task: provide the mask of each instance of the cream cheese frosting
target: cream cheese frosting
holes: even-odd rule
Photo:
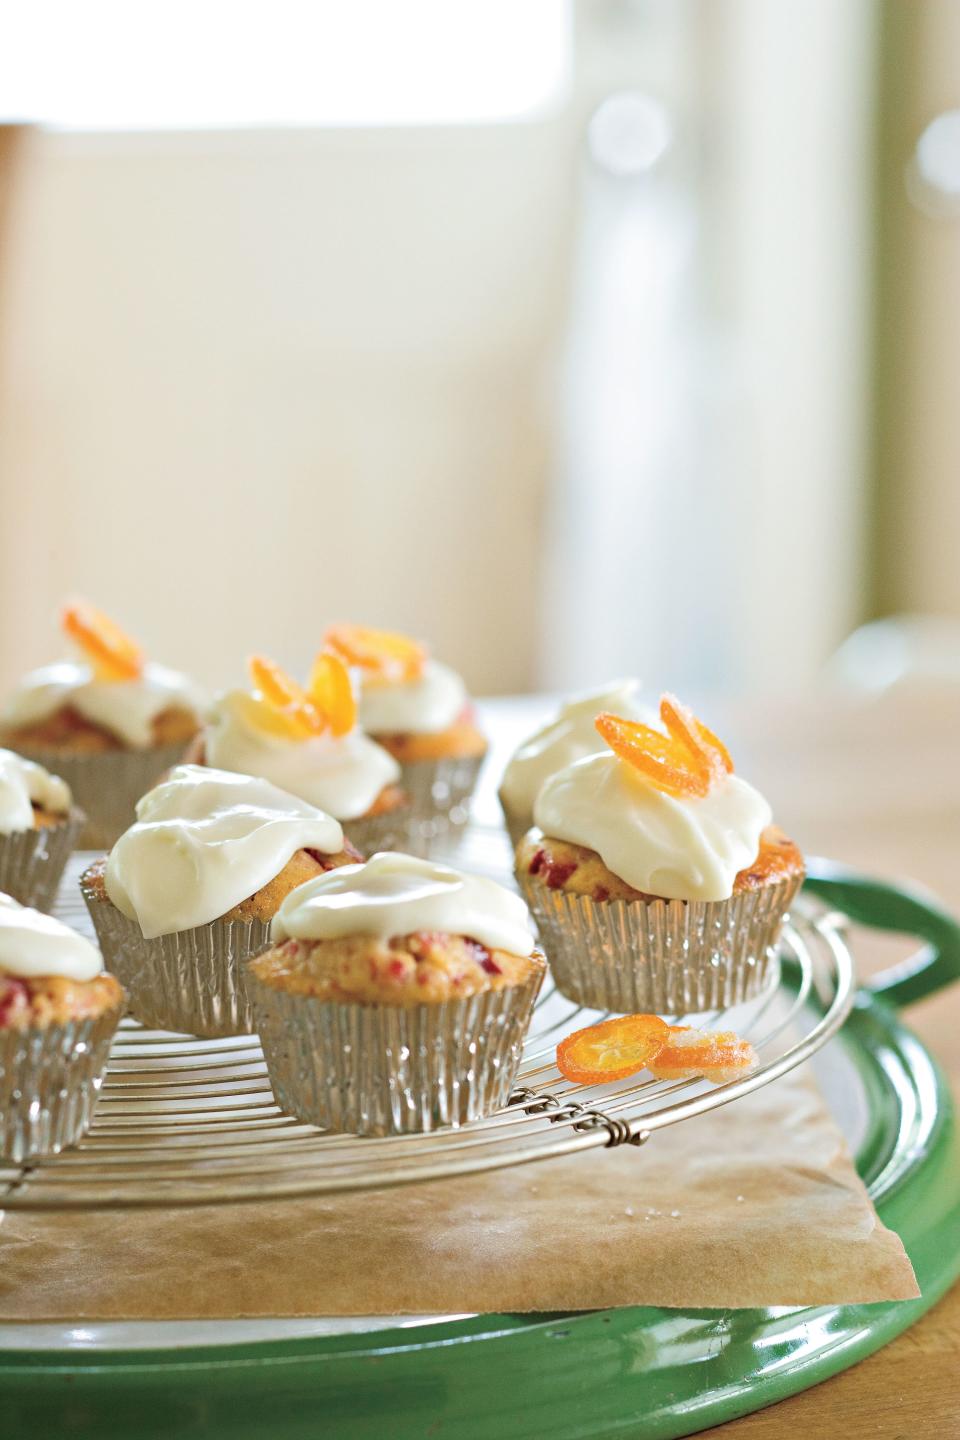
[[[339,738],[329,733],[297,741],[266,732],[249,721],[250,697],[245,691],[228,691],[216,701],[205,735],[205,758],[210,765],[262,777],[343,821],[358,818],[368,812],[384,788],[400,780],[400,765],[387,751],[356,729]]]
[[[435,733],[447,729],[456,722],[467,702],[466,687],[460,675],[449,667],[428,658],[418,679],[397,683],[382,683],[361,678],[358,706],[359,723],[363,729],[371,734],[408,733]]]
[[[762,830],[771,822],[771,809],[764,797],[741,778],[731,773],[716,781],[705,798],[677,799],[648,783],[630,764],[608,751],[582,759],[547,779],[534,805],[535,822],[545,835],[595,850],[613,873],[641,892],[672,899],[714,901],[731,897],[736,876],[757,858]]]
[[[66,815],[70,810],[71,794],[68,784],[60,778],[51,774],[44,768],[7,749],[0,749],[0,835],[6,835],[34,828],[34,804],[51,813]]]
[[[519,896],[486,878],[468,875],[443,865],[396,852],[379,852],[364,864],[341,867],[305,883],[287,896],[272,923],[272,939],[329,940],[360,934],[387,939],[420,931],[431,931],[471,937],[487,947],[526,956],[534,949],[532,925],[527,907]]]
[[[554,717],[526,740],[516,751],[504,772],[499,791],[501,803],[511,819],[528,827],[533,824],[534,804],[541,787],[551,775],[580,759],[606,749],[595,727],[595,718],[604,710],[649,723],[656,723],[656,713],[636,700],[640,683],[634,678],[613,682],[602,690],[574,696],[564,703]]]
[[[153,743],[153,721],[167,709],[181,709],[200,717],[206,708],[206,695],[183,674],[149,661],[137,679],[110,681],[98,680],[90,666],[81,662],[63,661],[29,672],[20,682],[8,700],[0,717],[6,726],[14,728],[41,722],[65,705],[70,705],[91,723],[101,726],[131,748],[146,749]]]
[[[104,882],[110,900],[126,917],[139,923],[145,939],[198,927],[219,918],[274,878],[301,847],[334,854],[344,847],[340,824],[327,814],[261,778],[193,765],[181,765],[172,770],[168,779],[143,796],[136,807],[137,821],[117,840],[108,859]]]
[[[23,906],[5,894],[0,894],[0,973],[22,979],[56,976],[78,982],[90,981],[102,972],[103,966],[99,950],[88,940],[61,922],[32,908]]]

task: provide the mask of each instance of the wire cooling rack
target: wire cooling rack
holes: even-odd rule
[[[281,1112],[274,1101],[258,1039],[248,1036],[211,1040],[144,1029],[129,1019],[119,1029],[92,1127],[80,1145],[57,1157],[23,1166],[0,1166],[0,1208],[26,1210],[146,1208],[263,1200],[384,1187],[462,1175],[620,1144],[640,1145],[664,1127],[728,1103],[765,1085],[807,1059],[840,1028],[853,1002],[854,966],[837,917],[800,903],[783,936],[780,980],[768,993],[751,1002],[698,1016],[697,1024],[732,1029],[751,1039],[761,1059],[760,1069],[746,1078],[715,1088],[701,1081],[660,1082],[640,1077],[605,1086],[579,1086],[563,1080],[555,1066],[555,1046],[565,1033],[602,1017],[563,998],[548,979],[536,1008],[511,1104],[487,1119],[425,1135],[368,1139],[324,1133]],[[506,881],[511,873],[507,838],[493,828],[470,826],[450,856],[458,865]],[[89,856],[77,855],[67,871],[55,913],[85,933],[93,934],[76,881]]]

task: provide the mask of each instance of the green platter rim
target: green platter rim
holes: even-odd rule
[[[3,1408],[12,1435],[43,1426],[66,1437],[112,1436],[243,1438],[267,1433],[279,1440],[327,1434],[363,1440],[388,1433],[397,1440],[425,1436],[432,1424],[447,1427],[461,1440],[486,1440],[491,1433],[512,1440],[549,1433],[554,1440],[630,1436],[632,1440],[670,1440],[759,1409],[842,1371],[905,1330],[936,1302],[960,1274],[960,1151],[952,1101],[943,1075],[925,1048],[885,1002],[864,990],[840,1036],[869,1096],[871,1123],[856,1158],[861,1175],[875,1189],[880,1217],[903,1238],[923,1293],[917,1301],[798,1309],[681,1312],[645,1307],[571,1315],[487,1316],[429,1326],[428,1332],[398,1328],[362,1334],[219,1346],[85,1352],[10,1351],[0,1354]]]

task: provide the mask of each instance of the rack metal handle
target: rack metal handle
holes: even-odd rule
[[[960,979],[960,924],[933,896],[918,887],[908,887],[868,876],[824,858],[808,860],[805,888],[854,921],[868,927],[916,937],[926,943],[905,960],[880,972],[866,982],[866,989],[895,1008],[903,1008],[938,991]]]

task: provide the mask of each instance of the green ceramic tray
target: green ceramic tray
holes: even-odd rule
[[[657,1440],[686,1435],[770,1404],[847,1368],[903,1331],[940,1297],[960,1273],[960,1150],[949,1092],[932,1058],[897,1017],[896,1010],[960,978],[960,928],[929,898],[824,864],[813,866],[808,887],[856,922],[921,937],[926,948],[864,989],[833,1051],[845,1073],[841,1088],[860,1088],[865,1115],[856,1159],[885,1222],[901,1234],[917,1272],[922,1299],[893,1304],[795,1309],[683,1312],[642,1308],[574,1315],[492,1316],[349,1335],[155,1349],[13,1350],[0,1351],[0,1432],[5,1440],[42,1434],[92,1440],[177,1436],[177,1440],[300,1440],[327,1435],[342,1440],[418,1440],[443,1434],[461,1440],[602,1439]]]

